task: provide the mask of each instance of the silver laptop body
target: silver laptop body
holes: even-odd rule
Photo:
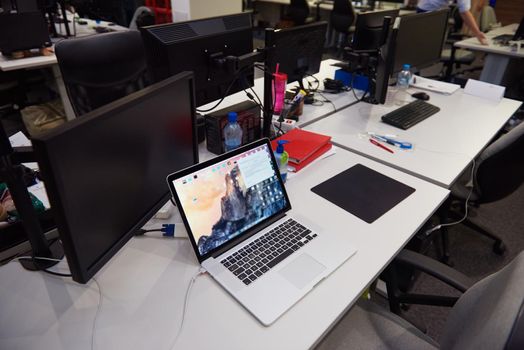
[[[341,241],[322,231],[319,225],[293,212],[268,139],[262,139],[210,160],[169,175],[167,181],[183,220],[197,258],[207,272],[264,325],[268,326],[339,266],[356,252],[347,240]]]

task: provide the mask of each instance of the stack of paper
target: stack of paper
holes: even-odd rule
[[[460,85],[435,80],[418,76],[414,76],[412,81],[410,85],[414,87],[431,91],[445,94],[449,95],[460,89]]]

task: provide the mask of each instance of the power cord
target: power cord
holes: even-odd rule
[[[471,183],[471,188],[466,199],[464,211],[465,213],[463,217],[457,221],[450,223],[446,223],[440,224],[430,229],[425,232],[425,235],[428,236],[433,232],[442,228],[443,227],[451,226],[462,223],[467,217],[468,215],[468,204],[474,188],[473,180],[475,168],[475,159],[473,159],[472,164],[472,169],[470,178],[469,183]]]
[[[91,343],[91,350],[95,350],[95,344],[96,326],[98,317],[102,306],[103,296],[100,285],[94,276],[92,279],[96,284],[98,289],[99,295],[99,301],[97,307],[97,308],[93,322],[92,330]]]
[[[176,336],[175,337],[169,349],[172,350],[176,344],[182,332],[184,324],[189,298],[192,287],[194,284],[196,279],[201,275],[206,273],[206,269],[200,268],[198,272],[191,279],[189,283],[188,287],[186,291],[183,309],[181,322]]]

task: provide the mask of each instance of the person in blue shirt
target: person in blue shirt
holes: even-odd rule
[[[480,43],[484,45],[489,45],[486,36],[480,30],[470,10],[471,6],[471,0],[457,0],[458,9],[463,20],[466,26],[470,29],[474,36],[478,39]],[[435,11],[444,8],[448,7],[450,1],[446,0],[419,0],[417,7],[417,12],[424,12]]]

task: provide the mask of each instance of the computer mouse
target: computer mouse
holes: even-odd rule
[[[411,96],[417,99],[418,99],[426,101],[430,99],[430,96],[424,92],[418,92],[411,95]]]

